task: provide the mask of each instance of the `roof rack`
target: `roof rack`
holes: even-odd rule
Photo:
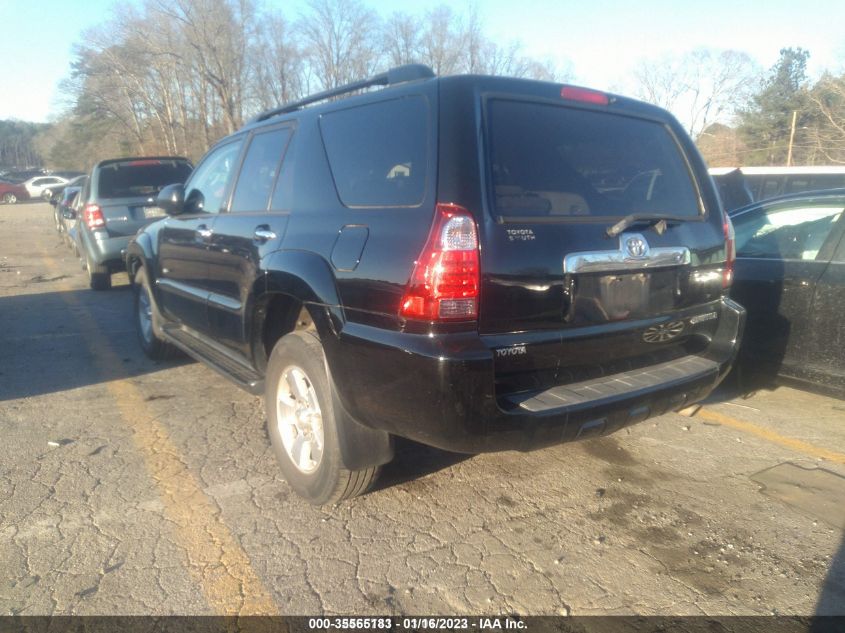
[[[337,96],[378,85],[387,86],[416,80],[432,78],[436,76],[430,67],[421,64],[410,64],[392,68],[385,72],[366,79],[343,85],[333,89],[317,93],[300,100],[288,103],[276,108],[264,111],[249,122],[254,123],[266,120],[277,115],[294,111],[313,103]]]

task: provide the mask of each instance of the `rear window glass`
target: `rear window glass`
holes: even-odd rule
[[[346,206],[415,206],[422,202],[425,189],[428,147],[428,108],[424,97],[414,96],[347,109],[323,115],[320,122],[321,132],[339,197]]]
[[[100,168],[99,173],[99,187],[98,198],[117,198],[155,195],[164,187],[170,184],[182,183],[186,181],[192,170],[191,166],[187,162],[165,161],[138,161],[132,162],[109,164]]]
[[[679,147],[669,132],[661,124],[634,118],[559,106],[504,100],[492,100],[489,109],[490,163],[496,215],[504,216],[558,216],[562,218],[584,216],[621,217],[635,213],[648,213],[695,217],[701,214],[697,194]]]

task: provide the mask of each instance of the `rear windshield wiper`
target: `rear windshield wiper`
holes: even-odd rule
[[[670,221],[678,222],[682,220],[676,216],[651,214],[631,214],[624,217],[615,224],[607,229],[606,233],[610,238],[615,237],[634,224],[644,224],[653,225],[656,232],[661,236],[665,231]]]

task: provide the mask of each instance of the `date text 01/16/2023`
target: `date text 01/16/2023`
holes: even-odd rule
[[[382,617],[334,617],[332,618],[308,618],[308,628],[314,630],[390,630],[394,628],[408,630],[526,630],[528,625],[522,620],[511,617],[478,617],[474,618],[464,617],[406,617],[402,618]]]

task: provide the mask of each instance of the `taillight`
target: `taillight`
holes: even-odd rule
[[[723,288],[729,288],[732,283],[736,256],[735,237],[734,228],[732,222],[726,213],[724,217],[723,227],[726,244],[726,260],[723,272]]]
[[[99,205],[93,203],[89,203],[84,207],[83,216],[83,221],[89,229],[103,228],[105,225],[105,220]]]
[[[596,105],[609,105],[609,95],[599,91],[573,86],[563,86],[560,93],[561,97],[565,99],[589,103]]]
[[[478,315],[478,304],[480,280],[479,245],[475,221],[465,208],[452,204],[437,204],[435,219],[427,241],[415,265],[400,306],[400,315],[405,318],[435,321],[476,319]]]

